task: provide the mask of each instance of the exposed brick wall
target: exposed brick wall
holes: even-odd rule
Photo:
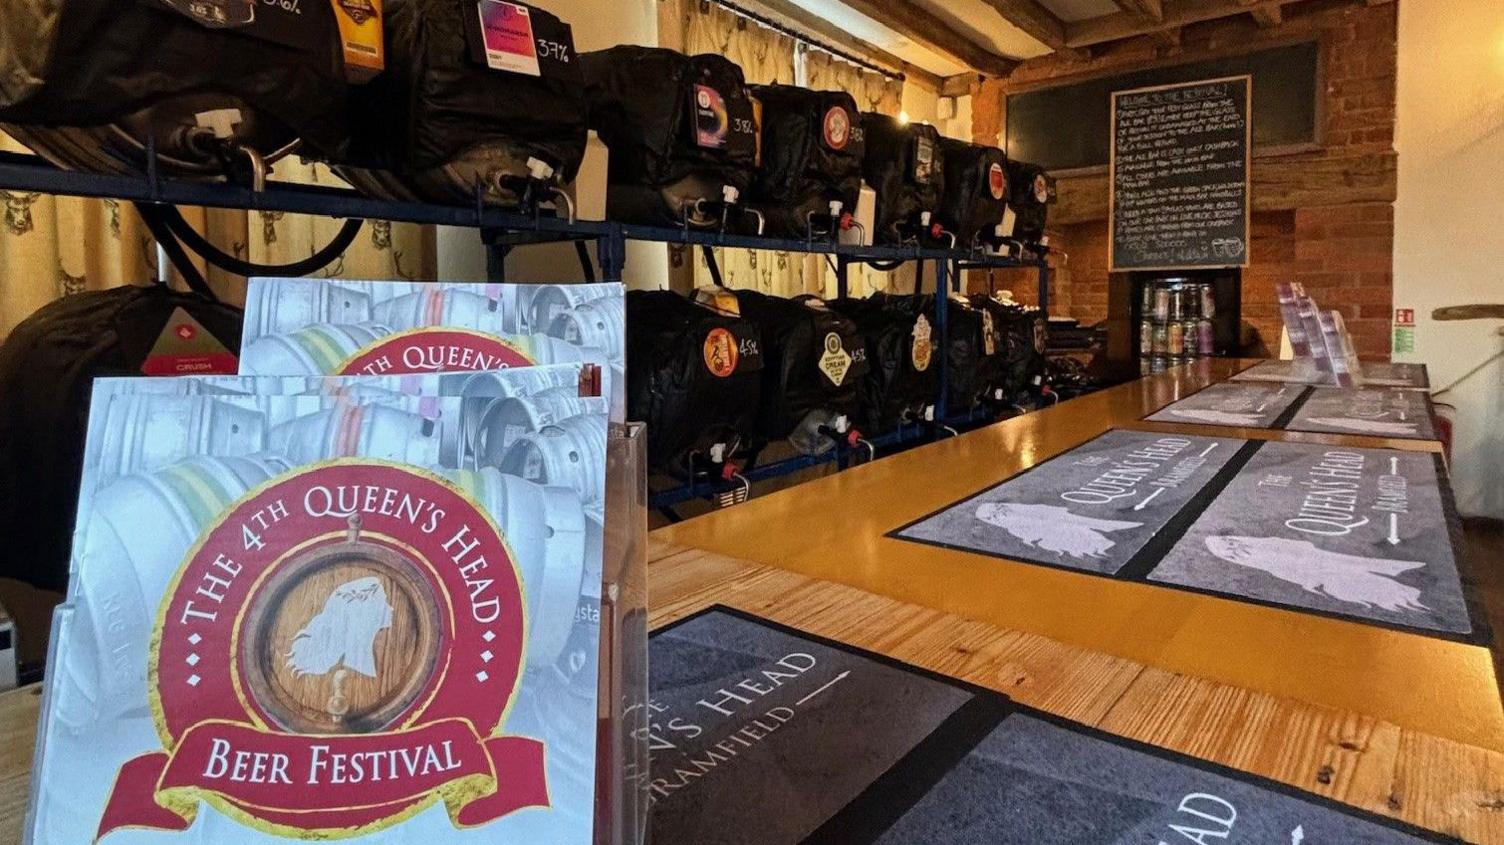
[[[1178,46],[1168,48],[1148,37],[1113,44],[1084,63],[1051,55],[1023,63],[1008,79],[987,81],[973,88],[973,132],[978,142],[993,143],[1005,122],[1006,93],[1021,87],[1130,70],[1155,61],[1191,62],[1238,46],[1316,36],[1322,46],[1325,95],[1320,107],[1322,148],[1273,159],[1256,158],[1255,171],[1267,160],[1298,167],[1318,165],[1323,159],[1373,159],[1376,163],[1393,155],[1396,88],[1396,3],[1369,5],[1349,0],[1321,0],[1286,7],[1286,23],[1272,30],[1259,29],[1248,15],[1185,28]],[[1276,349],[1281,325],[1274,290],[1278,281],[1301,281],[1324,307],[1341,310],[1352,331],[1360,354],[1371,361],[1389,359],[1393,289],[1393,202],[1355,201],[1344,193],[1310,196],[1308,192],[1259,196],[1257,184],[1250,247],[1251,266],[1243,272],[1243,317]],[[1104,178],[1099,174],[1065,177],[1102,194],[1100,217],[1052,224],[1051,242],[1070,257],[1055,273],[1051,311],[1090,323],[1107,318],[1109,272]],[[1026,275],[1000,275],[999,285],[1013,288],[1021,300],[1032,301],[1034,284]]]

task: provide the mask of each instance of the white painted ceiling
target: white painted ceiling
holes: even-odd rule
[[[790,0],[795,4],[821,17],[849,33],[854,37],[886,51],[907,62],[941,76],[949,76],[966,72],[971,69],[952,57],[937,53],[851,9],[837,0]]]
[[[967,37],[1001,55],[1024,60],[1050,53],[1050,49],[1008,22],[984,0],[913,0],[917,4]],[[790,0],[859,38],[929,72],[945,77],[970,71],[963,63],[917,44],[836,0]],[[1113,14],[1118,11],[1112,0],[1040,0],[1063,21],[1078,21]]]
[[[918,5],[983,46],[1002,56],[1024,59],[1048,53],[1048,48],[1006,20],[991,6],[982,0],[914,0]]]
[[[984,0],[913,0],[918,4],[976,42],[1003,56],[1024,59],[1049,53],[1048,48],[1007,21]],[[837,0],[791,0],[796,4],[909,63],[943,77],[966,72],[970,69],[952,57],[935,52],[857,12]],[[1070,22],[1116,13],[1120,10],[1112,0],[1040,0],[1043,4],[1063,20]]]

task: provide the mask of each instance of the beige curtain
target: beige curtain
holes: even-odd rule
[[[691,54],[708,53],[723,55],[740,65],[748,84],[794,84],[796,77],[796,41],[713,3],[692,2],[687,5],[685,38],[686,52]],[[753,288],[769,294],[790,297],[819,290],[818,283],[807,287],[805,256],[759,250],[716,248],[714,252],[725,286],[739,288]],[[712,277],[703,251],[695,249],[692,256],[696,286],[712,284]],[[681,248],[674,253],[675,262],[689,260],[690,252]]]
[[[0,339],[37,309],[58,298],[86,290],[98,290],[126,284],[147,284],[157,276],[155,243],[130,203],[0,191],[5,213],[0,229]],[[306,258],[330,239],[342,221],[277,213],[184,208],[184,216],[222,250],[252,262],[280,264]],[[435,236],[432,227],[370,221],[346,253],[323,271],[323,275],[348,278],[432,278],[436,275]],[[327,185],[339,183],[325,167],[288,159],[275,165],[274,178]],[[245,279],[211,268],[205,277],[224,300],[243,304]],[[23,146],[0,134],[0,149],[25,153]]]

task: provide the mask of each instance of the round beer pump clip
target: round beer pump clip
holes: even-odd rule
[[[838,106],[833,106],[826,112],[823,122],[823,135],[826,145],[830,148],[838,151],[843,150],[848,146],[851,136],[851,117],[844,107]]]
[[[1005,170],[1000,163],[993,163],[990,167],[988,173],[988,186],[993,200],[1003,200],[1007,194],[1007,178]]]
[[[729,330],[717,326],[708,333],[703,345],[703,358],[709,372],[719,378],[726,378],[735,373],[739,362],[739,347],[736,339]]]

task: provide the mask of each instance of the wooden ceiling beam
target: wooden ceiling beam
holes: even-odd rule
[[[1020,62],[1001,55],[975,41],[911,0],[840,0],[843,4],[900,35],[932,51],[952,57],[976,71],[993,76],[1007,76]]]
[[[1114,0],[1115,4],[1126,14],[1145,23],[1156,23],[1163,20],[1164,15],[1162,0]]]
[[[865,58],[894,72],[899,72],[928,88],[939,90],[944,81],[942,76],[916,66],[869,42],[854,36],[848,31],[831,23],[824,18],[808,11],[790,0],[740,0],[743,5],[818,40]]]
[[[1260,27],[1266,29],[1276,27],[1283,22],[1282,10],[1278,5],[1256,7],[1251,10],[1251,14]]]
[[[1068,50],[1066,42],[1066,23],[1037,0],[983,0],[1006,20],[1028,35],[1054,51]]]
[[[985,77],[975,73],[963,73],[944,78],[942,84],[938,89],[941,97],[962,97],[971,95],[973,86],[983,81]]]
[[[1162,19],[1148,24],[1125,11],[1066,24],[1066,45],[1072,48],[1080,48],[1247,13],[1265,14],[1299,0],[1201,0],[1162,0]]]

